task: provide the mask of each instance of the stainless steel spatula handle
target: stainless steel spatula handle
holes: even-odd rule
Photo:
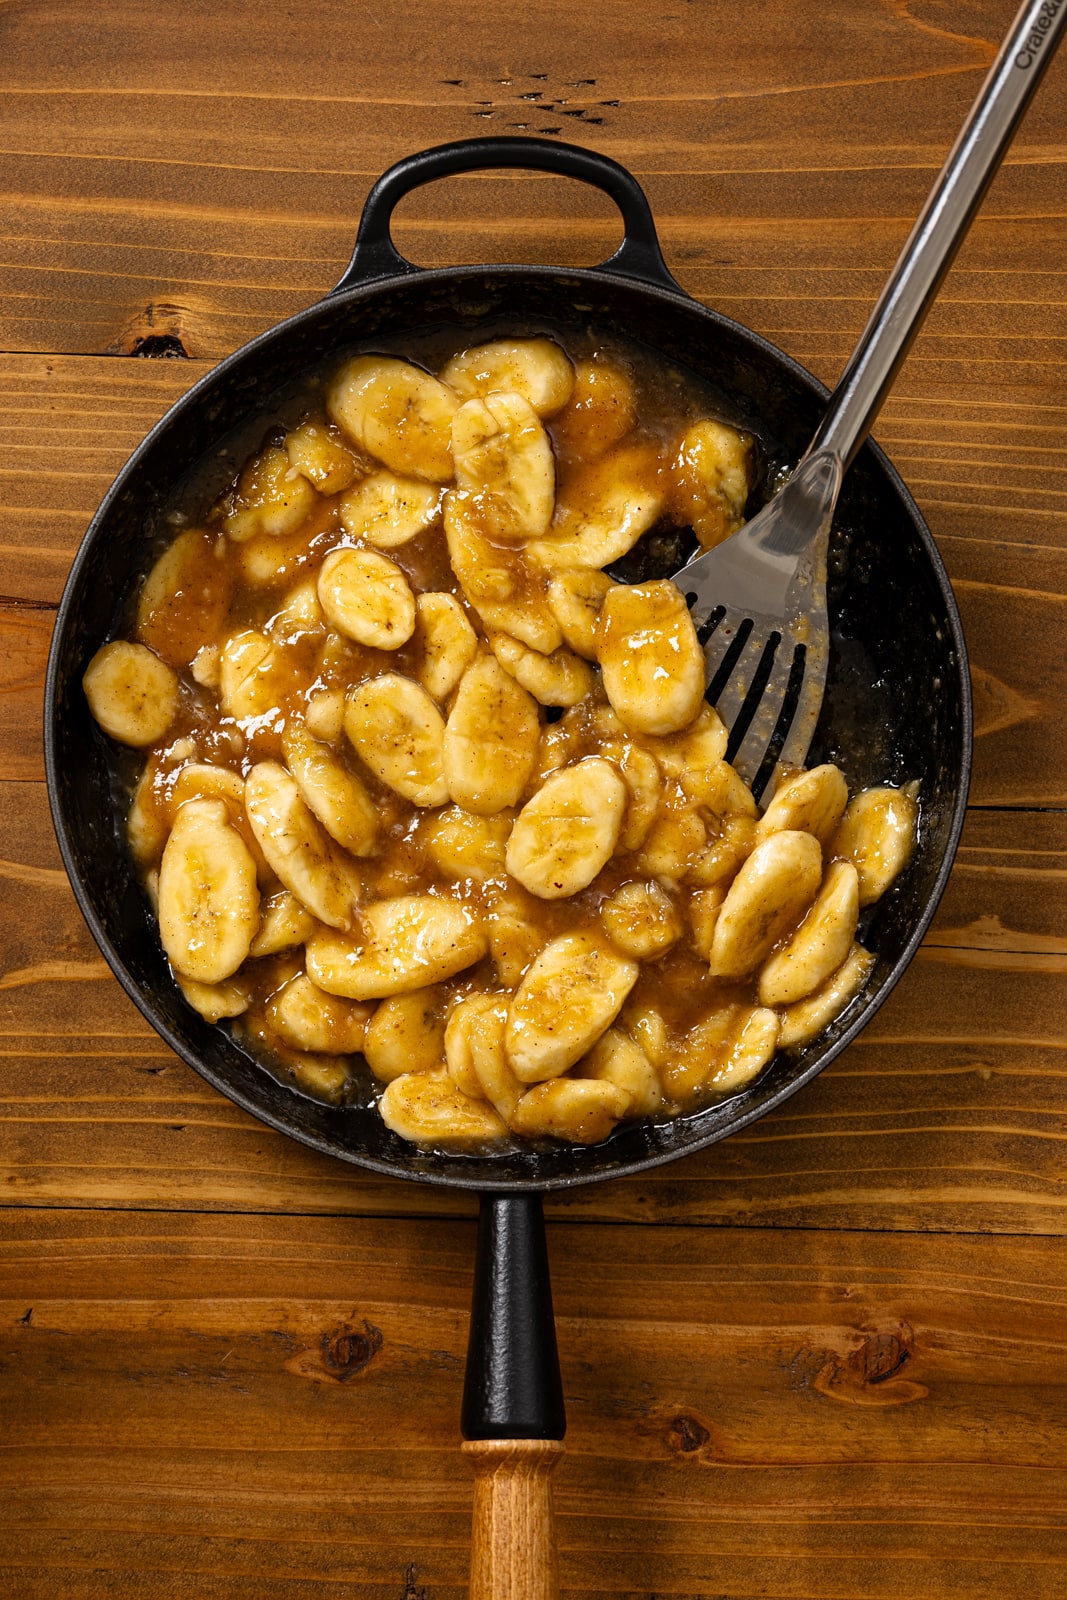
[[[1025,0],[913,229],[835,391],[808,454],[828,450],[846,468],[864,440],[1029,103],[1050,62],[1067,18],[1067,0]]]

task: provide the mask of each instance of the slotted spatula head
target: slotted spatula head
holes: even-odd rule
[[[732,538],[689,563],[675,579],[685,594],[707,659],[708,697],[730,732],[727,755],[759,799],[771,797],[780,772],[804,764],[815,729],[825,689],[829,644],[825,588],[829,527],[842,476],[840,460],[830,453],[809,455],[776,497]]]

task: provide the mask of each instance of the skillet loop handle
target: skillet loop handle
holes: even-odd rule
[[[391,216],[400,200],[413,189],[438,179],[474,171],[502,168],[537,170],[576,179],[602,190],[618,207],[624,222],[624,239],[618,250],[598,268],[678,293],[684,293],[665,265],[648,201],[636,179],[620,164],[592,150],[538,138],[502,137],[456,141],[412,155],[387,170],[372,187],[365,204],[351,261],[331,294],[382,279],[413,274],[421,270],[398,253],[390,233]]]

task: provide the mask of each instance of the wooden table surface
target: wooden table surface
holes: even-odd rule
[[[107,485],[149,425],[220,356],[327,291],[347,260],[364,193],[382,168],[418,147],[492,131],[565,137],[618,157],[646,186],[671,266],[688,292],[758,330],[828,381],[838,373],[1015,8],[1011,0],[825,0],[821,6],[717,0],[372,4],[10,0],[0,9],[3,236],[0,288],[0,810],[3,1231],[0,1263],[0,1596],[61,1600],[456,1600],[464,1594],[471,1486],[456,1445],[473,1248],[473,1204],[319,1159],[237,1111],[176,1059],[129,1004],[93,946],[59,865],[45,799],[40,738],[42,675],[56,607],[78,540]],[[841,1060],[781,1110],[700,1157],[551,1203],[550,1241],[570,1433],[557,1484],[563,1594],[594,1600],[1060,1599],[1066,1591],[1067,813],[1067,526],[1067,172],[1067,56],[1053,67],[875,431],[929,518],[957,591],[973,659],[978,731],[972,803],[956,868],[932,932],[893,998]],[[440,184],[403,204],[395,234],[412,260],[594,263],[621,232],[609,202],[560,179],[495,174]]]

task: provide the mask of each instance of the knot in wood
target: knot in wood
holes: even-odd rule
[[[859,1379],[866,1384],[880,1384],[895,1376],[911,1358],[913,1337],[912,1330],[904,1323],[896,1330],[876,1329],[864,1330],[863,1342],[848,1358],[848,1365]]]
[[[383,1335],[378,1328],[365,1319],[362,1332],[345,1323],[335,1330],[323,1334],[320,1342],[323,1364],[328,1372],[341,1381],[345,1381],[363,1371],[382,1347]]]
[[[695,1453],[709,1443],[711,1436],[709,1431],[697,1417],[688,1413],[680,1413],[673,1418],[669,1431],[671,1444],[679,1453],[686,1454]]]

